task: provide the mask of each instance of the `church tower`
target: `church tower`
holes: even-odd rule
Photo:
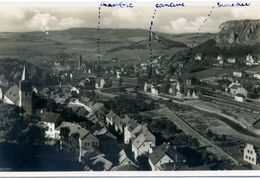
[[[32,84],[30,80],[29,82],[28,75],[26,69],[26,68],[24,65],[23,71],[22,78],[20,82],[19,83],[19,107],[22,107],[28,115],[32,113]]]

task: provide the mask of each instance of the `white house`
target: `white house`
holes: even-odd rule
[[[236,63],[236,59],[234,58],[229,58],[228,57],[227,62],[231,64],[235,64]]]
[[[260,74],[256,73],[255,72],[254,77],[255,79],[260,80]]]
[[[234,96],[238,94],[240,94],[246,97],[247,95],[247,91],[240,83],[236,82],[237,83],[233,83],[229,85],[230,92],[232,96]]]
[[[71,90],[71,92],[75,92],[75,93],[79,94],[80,91],[78,91],[80,90],[75,87],[72,87]]]
[[[156,96],[158,96],[158,90],[153,86],[151,86],[151,93]]]
[[[254,65],[254,61],[253,56],[248,54],[246,57],[246,65],[250,66]]]
[[[234,77],[238,77],[241,78],[242,76],[242,72],[234,71],[233,74]]]
[[[148,90],[149,84],[145,82],[144,87],[144,92],[146,93]]]
[[[249,164],[257,165],[257,160],[258,162],[257,158],[257,154],[255,150],[253,145],[249,144],[248,143],[244,149],[244,161],[251,163]]]
[[[115,131],[119,133],[119,134],[123,134],[124,132],[124,128],[130,119],[127,116],[124,118],[119,117],[117,114],[112,111],[110,112],[106,115],[106,124],[109,126],[113,126]]]
[[[201,61],[202,59],[202,55],[201,54],[197,54],[195,57],[196,62],[197,61]]]
[[[241,102],[245,102],[245,98],[244,95],[238,94],[234,96],[235,101]]]
[[[112,125],[110,126],[114,125],[114,119],[117,117],[119,117],[117,114],[112,111],[110,112],[106,115],[106,124],[108,125]]]
[[[62,123],[62,118],[60,113],[46,112],[42,112],[42,110],[39,117],[41,118],[41,123],[43,123],[45,130],[45,137],[47,138],[54,139],[58,139],[60,138],[59,134],[60,132],[55,129],[60,125],[61,121]]]
[[[0,101],[2,101],[3,97],[3,93],[1,87],[0,89]]]
[[[144,126],[142,126],[142,130],[140,134],[132,141],[132,151],[134,154],[135,159],[137,160],[137,157],[150,152],[153,146],[154,148],[156,140],[156,139],[154,135]]]
[[[124,142],[125,144],[129,144],[131,139],[136,137],[136,134],[140,132],[142,128],[142,126],[135,121],[134,120],[130,120],[126,125],[124,128]]]
[[[95,87],[96,89],[100,89],[99,88],[101,89],[104,88],[105,83],[106,83],[104,79],[103,78],[99,78],[96,80]]]

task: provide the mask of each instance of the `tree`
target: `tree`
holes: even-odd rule
[[[68,143],[69,139],[70,128],[68,127],[61,127],[60,132],[60,138],[61,136],[60,144],[60,148],[63,149],[63,145],[67,143]]]
[[[15,143],[23,145],[30,144],[34,145],[35,144],[42,144],[45,140],[44,141],[45,135],[44,130],[41,126],[37,125],[37,118],[33,117],[23,117],[22,114],[22,110],[16,106],[4,104],[2,104],[4,103],[0,104],[0,141],[10,143]]]
[[[3,141],[12,143],[16,143],[22,141],[21,134],[22,133],[23,133],[26,128],[26,123],[24,122],[22,117],[19,113],[23,112],[17,107],[9,105],[3,104],[1,104],[0,107],[0,128],[1,132],[0,136],[0,140]]]

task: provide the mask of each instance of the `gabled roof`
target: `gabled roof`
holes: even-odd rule
[[[90,132],[87,130],[83,128],[80,128],[76,133],[80,134],[79,135],[79,138],[82,139],[84,139]]]
[[[103,103],[97,103],[99,102],[95,103],[96,104],[92,105],[91,109],[92,108],[93,113],[94,113],[101,109],[104,105]]]
[[[148,156],[152,163],[155,165],[165,156],[167,155],[170,158],[175,162],[179,162],[179,160],[185,160],[185,157],[176,150],[177,149],[173,147],[168,144],[163,144],[159,146],[153,148],[153,152]]]
[[[156,165],[163,157],[167,155],[160,147],[155,147],[154,149],[153,147],[153,152],[150,154],[148,156],[150,160],[153,164],[154,165]]]
[[[28,80],[28,74],[25,66],[24,64],[23,71],[23,72],[21,80],[23,81]]]
[[[48,112],[44,112],[38,117],[40,117],[42,122],[55,123],[59,122],[60,120],[61,122],[61,114],[59,113]]]
[[[129,130],[129,131],[133,131],[135,128],[139,126],[139,125],[136,121],[131,119],[132,120],[129,120],[128,124],[127,122],[127,126]]]
[[[132,164],[127,164],[125,165],[119,165],[112,168],[111,171],[138,171],[138,168]]]
[[[93,161],[92,164],[92,165],[94,168],[96,164],[100,163],[104,163],[104,171],[106,171],[110,170],[113,164],[112,162],[106,159],[104,154],[101,154],[96,156],[89,159]]]
[[[118,157],[119,155],[119,165],[132,164],[136,166],[132,160],[128,157],[124,149],[123,149],[119,152]]]
[[[138,148],[145,142],[147,138],[146,137],[142,132],[141,134],[137,135],[139,136],[135,138],[132,143],[136,148]]]
[[[117,117],[119,117],[115,112],[111,111],[105,116],[109,119],[113,119]]]
[[[82,128],[79,124],[67,122],[63,121],[56,129],[56,130],[61,131],[59,130],[63,127],[68,127],[70,130],[70,134],[74,134],[75,133],[80,129]]]
[[[144,134],[147,138],[147,140],[152,142],[152,143],[156,144],[155,141],[156,139],[154,135],[148,130],[146,126],[142,126],[142,130]]]
[[[13,86],[6,91],[5,96],[11,100],[15,105],[18,105],[19,103],[19,89],[18,85],[15,85]]]

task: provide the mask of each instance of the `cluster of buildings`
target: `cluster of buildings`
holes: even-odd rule
[[[164,143],[163,145],[156,146],[156,138],[145,125],[140,124],[126,116],[122,118],[112,111],[107,113],[102,103],[94,102],[88,98],[83,96],[77,97],[76,98],[71,95],[70,99],[62,103],[65,108],[70,108],[72,112],[90,122],[91,126],[85,126],[80,123],[65,120],[60,112],[49,111],[44,108],[34,108],[33,92],[32,85],[28,77],[28,74],[24,66],[21,82],[20,80],[19,85],[15,85],[8,89],[3,96],[3,102],[10,104],[16,105],[24,109],[26,114],[30,115],[33,114],[41,119],[39,123],[45,128],[45,135],[47,140],[46,144],[52,144],[58,142],[60,145],[60,149],[64,149],[69,144],[78,155],[78,161],[86,164],[86,170],[97,170],[97,168],[103,170],[138,170],[138,158],[143,156],[148,158],[148,163],[152,170],[177,170],[182,168],[180,167],[181,163],[185,163],[186,159],[177,151],[177,149],[169,144]],[[123,142],[120,147],[121,148],[117,153],[118,161],[110,160],[111,156],[109,153],[103,153],[101,147],[106,148],[118,147],[118,138],[123,137]],[[76,87],[69,89],[69,92],[78,94],[79,92]],[[102,169],[97,165],[101,163],[104,165]],[[130,148],[131,153],[127,152],[127,148]],[[53,91],[51,95],[56,95]],[[57,91],[57,93],[61,93],[61,91]],[[117,136],[112,133],[115,132]]]
[[[220,67],[225,65],[227,66],[234,65],[240,63],[237,61],[239,60],[234,57],[229,57],[224,59],[223,57],[219,55],[216,59],[216,63],[213,64],[213,66],[217,66]],[[252,55],[250,54],[248,54],[242,62],[243,65],[251,67],[251,66],[255,66],[259,65],[260,62]],[[203,59],[203,54],[199,53],[195,55],[194,60],[198,62],[202,61]]]
[[[128,117],[122,118],[112,111],[107,114],[106,119],[106,124],[124,137],[124,144],[130,145],[135,161],[137,161],[139,156],[148,156],[148,161],[152,171],[169,170],[175,170],[182,169],[186,166],[185,161],[186,163],[186,158],[176,150],[178,149],[168,143],[163,143],[162,145],[156,146],[156,138],[148,129],[145,125],[139,124],[136,121],[129,118]]]

